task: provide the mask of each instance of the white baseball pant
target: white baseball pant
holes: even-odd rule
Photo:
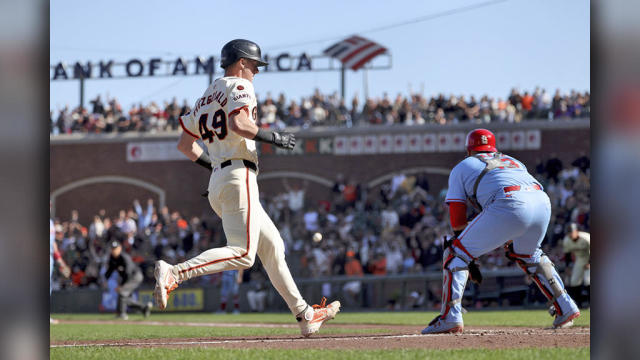
[[[278,230],[260,204],[256,172],[244,166],[242,160],[232,160],[232,164],[224,168],[214,167],[209,184],[209,202],[215,212],[221,217],[228,246],[208,250],[196,257],[174,266],[174,273],[180,282],[195,277],[229,270],[250,268],[254,262],[256,254],[259,256],[272,284],[283,298],[294,316],[306,310],[307,304],[302,297],[292,277],[285,259],[284,243]]]

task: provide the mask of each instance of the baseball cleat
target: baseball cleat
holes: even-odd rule
[[[431,321],[426,328],[422,330],[421,334],[428,334],[461,333],[463,332],[464,327],[462,322],[447,322],[441,319],[439,315]]]
[[[326,306],[326,298],[323,297],[320,305],[313,305],[311,309],[308,308],[296,317],[299,324],[303,336],[307,337],[318,331],[324,322],[333,319],[340,310],[341,303],[339,301],[335,301]]]
[[[154,274],[156,281],[156,285],[154,289],[154,298],[159,309],[162,310],[166,309],[169,293],[178,287],[178,283],[171,272],[172,266],[162,260],[158,260],[155,265]]]
[[[553,328],[557,329],[560,328],[565,328],[569,327],[573,325],[573,319],[574,319],[580,316],[580,312],[581,311],[577,310],[576,311],[560,316],[556,315],[556,317],[554,320],[553,324]]]

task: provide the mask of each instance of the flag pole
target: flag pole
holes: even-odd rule
[[[344,64],[341,63],[341,96],[344,101],[345,98],[345,69]]]

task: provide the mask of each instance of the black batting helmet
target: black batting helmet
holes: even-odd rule
[[[251,41],[243,39],[235,39],[224,45],[221,51],[221,67],[225,68],[234,63],[241,58],[246,58],[254,60],[258,62],[258,66],[265,66],[269,64],[262,60],[260,47],[255,43]]]

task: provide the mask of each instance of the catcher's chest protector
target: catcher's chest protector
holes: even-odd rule
[[[470,200],[473,205],[480,211],[482,211],[482,207],[477,200],[477,195],[476,197],[478,187],[481,180],[488,172],[494,169],[505,165],[500,159],[502,154],[498,152],[494,152],[492,157],[488,158],[483,154],[477,154],[473,156],[485,164],[485,168],[483,170],[476,179],[473,190],[472,196]]]

